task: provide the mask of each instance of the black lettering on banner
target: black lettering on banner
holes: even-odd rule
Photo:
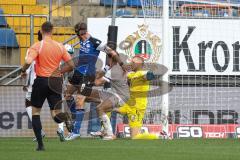
[[[180,26],[173,26],[173,71],[180,71],[179,63],[180,59],[179,57],[182,50],[183,50],[184,56],[187,63],[188,69],[188,71],[196,71],[195,68],[195,67],[191,53],[189,49],[188,42],[187,42],[192,33],[196,27],[192,26],[188,27],[188,31],[180,45]]]
[[[212,62],[214,67],[216,71],[220,72],[224,72],[227,68],[229,63],[230,58],[229,51],[228,47],[226,43],[222,41],[218,41],[214,46],[212,53]],[[218,62],[217,55],[217,50],[218,46],[221,46],[223,50],[224,54],[224,57],[225,61],[223,66],[220,66]]]
[[[199,120],[200,118],[198,117],[203,116],[208,116],[209,117],[209,121],[210,123],[208,124],[214,124],[214,113],[208,110],[194,110],[192,111],[193,115],[192,113],[193,117],[192,116],[193,120],[193,124],[199,124]]]
[[[157,119],[161,119],[162,113],[162,111],[160,110],[152,110],[150,111],[145,113],[146,117],[148,117],[148,119],[144,119],[144,124],[154,124],[154,120]],[[180,110],[175,110],[173,111],[169,111],[168,114],[168,123],[171,124],[180,124],[180,119],[181,117]]]
[[[21,113],[23,112],[18,112],[17,115],[17,129],[22,129],[23,127],[22,128],[23,120],[24,116],[27,120],[28,122],[28,129],[32,129],[32,125],[27,113],[28,112],[25,112]]]
[[[238,121],[238,113],[234,110],[218,110],[217,113],[217,123],[220,124],[238,124],[237,119]],[[232,118],[225,119],[224,116],[229,117],[231,116]]]
[[[174,113],[173,113],[170,111],[169,110],[168,117],[168,123],[171,124],[180,124],[180,119],[181,117],[180,110],[174,110]],[[161,115],[161,110],[160,112],[160,117]]]
[[[14,115],[12,113],[8,112],[3,112],[1,113],[0,114],[0,128],[5,129],[11,129],[14,125],[14,123],[10,123],[14,121]]]
[[[239,68],[239,55],[240,45],[238,40],[237,43],[236,41],[233,45],[232,43],[233,49],[233,72],[235,72],[240,71]]]
[[[203,42],[202,40],[202,42],[198,44],[199,48],[199,71],[203,72],[207,71],[205,69],[205,57],[206,55],[205,56],[206,50],[207,48],[211,48],[213,43],[213,41],[209,41],[206,45],[204,40]]]
[[[180,124],[180,116],[181,118],[180,110],[176,110],[174,111],[175,119],[175,124]]]

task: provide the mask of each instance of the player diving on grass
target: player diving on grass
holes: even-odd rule
[[[66,139],[67,140],[76,139],[74,138],[80,137],[80,133],[81,123],[83,119],[84,114],[84,110],[83,105],[85,100],[85,96],[90,96],[92,88],[94,84],[95,77],[96,71],[96,67],[95,67],[100,51],[103,51],[117,61],[122,68],[123,64],[118,56],[116,52],[109,47],[105,45],[103,45],[101,41],[91,36],[87,30],[87,25],[84,23],[79,23],[75,25],[75,31],[80,41],[80,46],[79,55],[76,62],[74,71],[73,75],[69,79],[69,85],[67,85],[67,89],[65,92],[65,98],[68,105],[74,113],[73,114],[75,119],[73,124],[72,131]],[[76,100],[74,103],[74,99],[72,95],[77,92],[76,96]]]
[[[127,76],[129,82],[130,88],[130,98],[127,103],[126,103],[122,106],[120,108],[116,108],[113,110],[120,114],[127,115],[130,128],[131,138],[134,139],[158,139],[158,136],[154,134],[142,133],[141,132],[141,128],[143,124],[143,120],[147,106],[148,102],[148,97],[150,90],[150,81],[155,80],[164,74],[168,70],[164,67],[161,67],[161,70],[158,70],[158,72],[161,72],[157,74],[150,70],[145,70],[144,67],[144,60],[142,57],[136,56],[132,58],[131,65],[132,72],[129,72]],[[169,91],[165,91],[161,90],[162,91],[158,91],[158,95],[161,95]],[[164,82],[160,82],[165,85]],[[170,89],[172,88],[167,88]]]

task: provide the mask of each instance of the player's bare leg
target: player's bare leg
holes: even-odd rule
[[[71,100],[72,96],[74,93],[75,92],[79,89],[75,86],[70,84],[68,84],[67,87],[66,91],[64,93],[64,97],[67,101],[70,100]]]
[[[85,102],[93,102],[98,104],[101,103],[101,100],[98,98],[86,97]]]
[[[111,124],[110,119],[106,113],[112,111],[113,108],[112,103],[110,100],[106,100],[104,101],[97,106],[97,112],[100,119],[103,127],[104,129],[104,133],[106,133],[106,136],[103,137],[104,140],[113,140],[115,138],[113,134],[113,130]]]
[[[72,115],[68,115],[71,116],[71,119],[75,119],[76,109],[76,104],[73,96],[74,92],[78,91],[78,88],[75,86],[69,83],[67,86],[67,88],[64,93],[64,98],[66,101],[68,106],[71,111]],[[66,123],[66,127],[67,127],[69,132],[72,132],[73,124],[71,123]]]
[[[106,112],[108,112],[112,110],[113,109],[112,104],[113,103],[109,100],[106,100],[102,102],[101,103],[101,98],[99,94],[99,90],[93,89],[92,88],[91,94],[87,97],[86,97],[85,101],[95,102],[96,103],[100,103],[97,107],[97,112],[102,124],[104,130],[103,133],[104,132],[111,137],[112,140],[113,135],[112,128],[109,117],[107,116]],[[89,133],[93,136],[96,136],[95,134],[95,132],[94,132]],[[100,133],[100,130],[99,132],[100,134],[97,136],[101,136],[103,135],[102,132]]]

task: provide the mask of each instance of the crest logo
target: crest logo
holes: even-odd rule
[[[124,41],[122,45],[125,51],[129,58],[131,58],[135,56],[139,56],[145,59],[146,62],[157,62],[160,56],[161,50],[162,45],[161,40],[158,36],[149,31],[148,26],[143,24],[144,25],[138,25],[138,30],[132,34],[127,37]]]

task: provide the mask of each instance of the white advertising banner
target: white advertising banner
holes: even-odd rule
[[[240,38],[240,21],[232,19],[169,19],[169,31],[168,29],[169,37],[169,66],[166,66],[169,68],[170,74],[177,75],[177,74],[184,75],[240,75],[239,62],[239,54],[240,46],[239,42]],[[162,47],[162,19],[148,19],[146,25],[144,25],[144,19],[140,18],[116,18],[116,24],[118,27],[118,52],[128,55],[130,57],[137,55],[144,57],[148,62],[161,63]],[[88,18],[88,27],[91,34],[95,37],[106,43],[107,39],[108,26],[112,23],[110,18]]]

